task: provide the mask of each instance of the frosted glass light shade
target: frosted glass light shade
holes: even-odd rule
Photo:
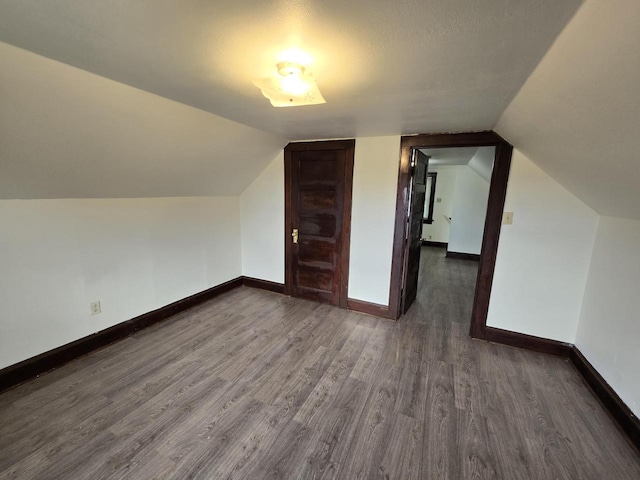
[[[326,103],[319,90],[315,81],[310,73],[306,72],[304,67],[290,63],[284,62],[277,66],[279,73],[271,77],[254,80],[254,85],[259,88],[264,96],[270,100],[271,104],[275,107],[284,107],[310,105]]]

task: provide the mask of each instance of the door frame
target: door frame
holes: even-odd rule
[[[291,195],[292,185],[292,152],[330,150],[345,150],[344,196],[340,253],[340,263],[338,267],[340,272],[339,293],[339,307],[344,309],[348,308],[348,289],[349,267],[351,220],[354,160],[355,146],[355,138],[346,140],[339,140],[300,142],[289,143],[284,149],[285,189],[285,223],[284,227],[285,249],[285,279],[284,292],[287,296],[292,294],[293,278],[293,251],[291,237],[292,227]]]
[[[389,311],[396,320],[400,317],[402,305],[402,282],[404,266],[408,248],[406,240],[406,223],[408,219],[409,186],[411,179],[410,165],[413,150],[423,148],[472,147],[495,146],[495,159],[491,178],[485,224],[470,327],[470,336],[474,338],[484,338],[490,297],[505,200],[513,147],[501,137],[493,131],[468,133],[426,134],[401,137],[401,144],[393,248],[389,303]]]

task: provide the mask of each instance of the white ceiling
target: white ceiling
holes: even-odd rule
[[[103,76],[290,139],[346,137],[370,135],[490,129],[578,7],[581,0],[407,0],[396,2],[381,0],[268,1],[122,0],[98,1],[76,0],[0,0],[0,40]],[[294,47],[303,48],[316,59],[311,67],[328,104],[275,110],[250,81],[269,73],[275,64],[278,51]]]
[[[486,181],[490,182],[493,169],[495,154],[495,147],[484,146],[486,147],[457,147],[434,149],[419,149],[425,154],[429,156],[429,170],[435,167],[448,166],[468,166]]]
[[[478,147],[459,147],[454,148],[424,149],[420,149],[420,151],[429,156],[429,168],[440,166],[457,166],[468,165],[473,156],[477,153]]]
[[[0,197],[5,198],[112,197],[198,195],[238,195],[289,140],[391,134],[494,129],[600,214],[640,219],[640,96],[637,91],[640,77],[640,3],[636,0],[588,0],[580,8],[581,0],[459,0],[285,1],[247,0],[243,2],[173,1],[0,0],[0,40],[67,64],[58,63],[0,43]],[[303,48],[316,58],[311,67],[328,104],[290,109],[274,109],[252,84],[252,79],[267,75],[274,66],[278,52],[291,47]]]
[[[288,143],[285,139],[113,81],[0,42],[0,194],[0,198],[111,198],[182,196],[239,195]]]
[[[544,170],[598,213],[610,216],[640,219],[640,0],[597,1],[591,0],[586,2],[563,32],[502,117],[497,127],[498,132]]]

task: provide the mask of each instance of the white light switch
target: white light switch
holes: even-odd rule
[[[442,198],[436,198],[436,203],[440,203],[442,202]]]
[[[509,225],[513,224],[513,212],[503,212],[503,218],[502,223],[506,225]]]

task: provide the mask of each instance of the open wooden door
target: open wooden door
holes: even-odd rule
[[[429,157],[415,148],[411,170],[412,174],[409,193],[409,207],[406,240],[409,244],[408,254],[405,260],[402,295],[402,313],[405,314],[415,300],[417,292],[420,263],[421,239],[426,192],[426,188]]]
[[[290,143],[285,150],[285,293],[346,308],[349,258],[353,161],[355,140]]]

